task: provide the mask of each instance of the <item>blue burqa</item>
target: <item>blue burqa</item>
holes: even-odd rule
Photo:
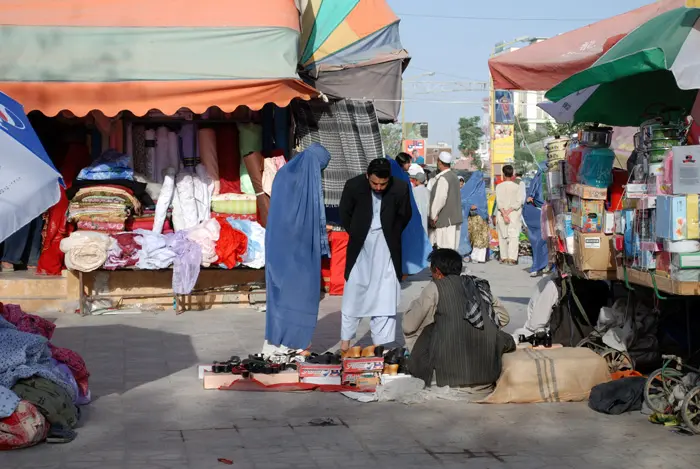
[[[427,259],[432,249],[427,234],[424,230],[419,211],[413,195],[413,191],[409,189],[409,195],[411,200],[412,214],[411,220],[402,233],[402,269],[404,274],[413,275],[423,271],[428,265]],[[391,175],[396,178],[404,181],[411,185],[409,176],[394,159],[389,158],[391,166]]]
[[[530,272],[538,272],[546,269],[548,265],[548,253],[547,242],[542,238],[541,221],[541,208],[544,204],[542,186],[542,177],[543,173],[540,168],[531,183],[526,195],[526,199],[532,198],[534,202],[530,203],[526,202],[523,208],[523,217],[528,229],[528,236],[533,252],[533,264]]]
[[[329,254],[324,205],[321,183],[321,172],[330,162],[330,154],[321,144],[312,144],[308,149],[297,155],[279,170],[274,179],[265,238],[267,306],[265,339],[272,345],[300,349],[306,348],[310,345],[317,321],[321,288],[321,257]]]
[[[467,256],[471,254],[472,248],[468,230],[468,222],[471,206],[477,206],[476,213],[485,220],[488,220],[488,214],[486,190],[482,171],[474,171],[461,189],[460,193],[463,217],[463,221],[460,232],[460,242],[458,250],[462,256]]]

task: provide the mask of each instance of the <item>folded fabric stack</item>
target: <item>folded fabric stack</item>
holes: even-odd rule
[[[134,180],[133,160],[130,155],[124,154],[112,149],[108,149],[100,157],[96,158],[91,165],[81,170],[77,178],[79,180],[87,180],[98,181],[114,179]]]
[[[265,265],[265,229],[259,223],[242,220],[237,220],[233,218],[228,218],[227,221],[231,227],[245,234],[248,241],[247,250],[242,260],[242,265],[255,269],[262,269]]]
[[[153,230],[156,215],[154,210],[144,210],[143,214],[139,216],[134,216],[127,218],[125,226],[127,231],[132,231],[140,229],[149,230]],[[168,216],[164,221],[162,233],[165,234],[174,232],[170,221],[170,216]]]
[[[255,216],[257,211],[257,203],[255,195],[241,194],[221,194],[212,198],[211,208],[213,212],[222,214]]]
[[[139,214],[141,210],[141,204],[130,189],[122,186],[104,185],[93,186],[81,188],[73,198],[69,206],[69,221],[76,222],[79,230],[98,231],[109,233],[124,231],[125,227],[125,222],[129,214]]]

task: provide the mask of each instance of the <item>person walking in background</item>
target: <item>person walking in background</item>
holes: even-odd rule
[[[489,244],[488,212],[486,190],[482,171],[473,171],[461,189],[461,198],[464,221],[461,228],[460,253],[464,256],[470,256],[473,262],[481,263],[485,263]]]
[[[409,168],[410,167],[412,163],[412,159],[410,155],[404,152],[401,152],[397,154],[395,158],[396,162],[400,165],[403,170],[403,171],[408,172]]]
[[[426,180],[424,170],[417,164],[412,164],[408,171],[412,187],[413,194],[421,219],[421,223],[427,235],[428,232],[428,218],[430,194],[425,184]]]
[[[526,195],[526,201],[523,210],[523,218],[528,230],[528,237],[532,248],[533,256],[533,264],[531,270],[531,277],[536,277],[541,275],[548,267],[548,253],[547,242],[542,238],[541,221],[541,208],[544,204],[542,189],[542,169],[540,168],[531,183]]]
[[[461,205],[460,189],[458,176],[451,170],[452,156],[449,152],[441,152],[438,156],[437,168],[438,173],[432,186],[430,197],[430,212],[429,216],[430,238],[431,245],[441,248],[458,250],[460,230],[463,220]]]
[[[502,168],[504,181],[499,184],[496,188],[496,224],[499,240],[500,257],[501,263],[512,265],[516,265],[518,260],[519,240],[522,222],[523,195],[520,185],[514,182],[514,170],[512,166],[507,165]]]
[[[396,316],[401,288],[400,281],[402,274],[402,234],[412,217],[410,190],[407,183],[391,175],[390,159],[380,158],[370,162],[366,174],[348,180],[342,193],[339,210],[342,225],[349,235],[345,276],[347,282],[344,289],[341,311],[341,353],[346,353],[363,317],[371,318],[370,327],[374,345],[381,345],[395,341]]]

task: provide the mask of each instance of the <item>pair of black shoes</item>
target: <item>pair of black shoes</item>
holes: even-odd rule
[[[404,347],[400,347],[395,349],[390,350],[385,356],[385,364],[392,365],[399,365],[398,373],[403,374],[407,374],[407,351]]]
[[[327,352],[322,354],[313,353],[307,358],[305,362],[310,364],[333,365],[341,365],[342,361],[340,354],[336,353]]]

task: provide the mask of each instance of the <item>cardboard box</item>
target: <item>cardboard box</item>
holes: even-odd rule
[[[615,230],[615,216],[614,212],[606,211],[603,216],[603,232],[606,234],[613,234]]]
[[[225,387],[230,386],[234,382],[242,379],[242,375],[236,375],[229,373],[216,373],[205,371],[203,378],[203,386],[205,390],[217,390],[221,387]]]
[[[590,186],[586,186],[581,184],[571,184],[566,187],[566,192],[571,195],[577,196],[577,197],[590,200],[599,200],[603,201],[607,199],[608,190],[603,188],[599,188]]]
[[[574,195],[571,202],[572,225],[576,231],[587,233],[602,233],[602,226],[604,210],[604,201],[600,200],[587,200]]]
[[[687,224],[686,233],[687,239],[700,239],[700,196],[697,194],[690,194],[686,196],[686,202]]]
[[[687,146],[673,147],[672,174],[672,194],[696,194],[700,193],[700,145]]]
[[[302,378],[300,378],[300,382],[304,383],[320,385],[341,385],[341,375],[335,376],[329,376],[325,377],[317,376],[313,376]]]
[[[643,271],[654,270],[657,268],[656,262],[656,255],[654,252],[646,251],[640,251],[635,254],[633,262],[633,267]]]
[[[340,381],[342,365],[324,365],[320,364],[298,363],[298,373],[300,379],[307,378],[333,378],[337,377],[339,382]],[[307,381],[302,381],[303,382],[309,382]]]
[[[650,197],[643,198],[638,200],[636,206],[637,210],[644,210],[655,209],[656,207],[656,196],[648,196]]]
[[[625,187],[626,194],[625,194],[628,199],[640,199],[648,197],[647,193],[649,189],[647,184],[627,184]]]
[[[656,271],[660,273],[670,274],[671,270],[671,253],[664,251],[657,253],[656,258]]]
[[[601,271],[616,270],[616,265],[614,257],[614,252],[612,248],[612,236],[602,234],[587,234],[576,232],[574,237],[575,243],[574,263],[577,269],[584,271],[594,270],[595,271]]]
[[[700,252],[696,252],[694,253],[675,253],[671,254],[671,265],[676,268],[684,270],[687,269],[700,269]]]
[[[380,384],[381,378],[381,373],[377,372],[363,373],[345,373],[344,371],[342,378],[342,384],[349,386],[354,386],[358,388],[373,388]]]
[[[685,196],[674,196],[662,195],[657,197],[656,220],[656,237],[675,241],[687,239],[687,200]]]
[[[253,374],[250,376],[265,385],[286,384],[299,382],[299,375],[298,371],[292,370],[285,370],[281,372],[274,374],[265,374],[261,373]]]
[[[384,361],[383,357],[369,357],[365,358],[347,358],[343,360],[343,371],[346,373],[358,373],[371,372],[375,371],[380,372],[384,370]]]

